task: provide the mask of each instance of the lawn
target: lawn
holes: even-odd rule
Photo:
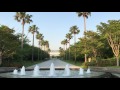
[[[76,60],[76,64],[73,60],[62,60],[65,62],[78,66],[82,66],[83,62],[77,61]]]

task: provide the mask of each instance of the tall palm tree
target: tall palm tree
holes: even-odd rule
[[[84,34],[86,39],[86,34],[85,36],[86,30],[86,18],[88,18],[89,14],[91,17],[91,12],[77,12],[78,16],[79,17],[83,16],[84,20]],[[85,62],[87,62],[87,54],[85,54]],[[85,43],[85,52],[86,50],[86,41]]]
[[[66,39],[64,40],[66,47],[66,61],[67,59],[67,48],[68,40]]]
[[[47,52],[48,52],[49,56],[50,59],[50,51],[51,53],[50,47]]]
[[[39,43],[37,44],[39,45],[38,52],[38,61],[39,59],[39,54],[40,56],[39,52],[41,48],[40,46],[42,45],[40,45],[42,38],[43,40],[43,34],[42,34],[38,32],[36,36],[36,40],[37,38]]]
[[[65,57],[65,44],[66,46],[65,41],[64,39],[63,41],[61,41],[62,46],[63,44],[64,55],[64,59]]]
[[[63,58],[62,57],[64,54],[64,49],[61,47],[59,47],[60,57],[62,60]]]
[[[45,49],[47,42],[45,39],[43,43],[44,49],[44,51],[46,51],[46,47]]]
[[[44,44],[44,40],[43,37],[44,39],[44,35],[41,39],[41,43],[39,43],[41,46],[41,61],[43,58],[43,53],[44,55],[43,51],[43,48],[42,48]]]
[[[61,41],[61,43],[63,46],[64,52],[65,50],[65,41],[63,41],[65,40]]]
[[[33,25],[29,27],[29,33],[30,31],[33,35],[33,39],[32,52],[32,61],[34,61],[34,34],[37,33],[39,28],[35,25]]]
[[[21,49],[23,52],[23,43],[24,39],[23,41],[24,35],[24,27],[26,23],[30,24],[32,22],[31,17],[33,16],[25,13],[27,12],[16,12],[15,19],[16,20],[19,22],[21,22],[22,26],[22,34],[21,45]],[[23,61],[23,56],[21,58]]]
[[[47,41],[46,40],[42,40],[41,44],[42,44],[44,52],[43,55],[45,58],[45,50],[46,52],[45,47],[47,43]]]
[[[68,39],[69,45],[69,61],[70,59],[70,41],[72,38],[73,37],[71,33],[67,33],[69,34],[66,34],[66,38]]]
[[[74,45],[75,47],[76,39],[76,34],[79,34],[80,31],[77,26],[72,26],[70,29],[71,34],[75,35],[74,36]],[[76,46],[75,48],[75,64],[76,62]]]
[[[46,51],[48,51],[49,47],[49,43],[50,42],[46,41]]]
[[[23,39],[24,31],[24,27],[26,23],[30,24],[32,22],[31,17],[33,16],[25,13],[27,12],[16,12],[15,19],[16,20],[19,22],[21,22],[22,26],[22,41],[21,48],[23,48]]]

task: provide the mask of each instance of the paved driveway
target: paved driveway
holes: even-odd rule
[[[50,60],[37,64],[40,68],[50,68],[51,63],[54,63],[55,68],[65,68],[66,65],[69,64],[69,67],[72,68],[80,68],[80,67],[67,63],[58,59],[54,59],[56,60]],[[37,65],[32,65],[34,66],[27,67],[27,69],[32,69]]]

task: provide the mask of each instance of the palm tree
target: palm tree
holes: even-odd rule
[[[24,27],[26,23],[30,24],[32,22],[31,17],[33,16],[25,13],[27,12],[16,12],[15,19],[16,20],[19,22],[21,22],[22,26],[22,34],[21,45],[21,49],[23,52],[23,43],[24,39],[23,41],[24,33]],[[23,56],[21,58],[23,61]]]
[[[65,50],[65,41],[63,41],[65,40],[61,41],[61,43],[63,46],[64,52]]]
[[[35,25],[33,25],[29,27],[29,33],[30,31],[33,35],[33,44],[32,47],[33,45],[32,50],[32,61],[34,61],[34,34],[37,33],[39,28]]]
[[[61,44],[63,45],[64,55],[64,59],[65,57],[65,40],[61,41]]]
[[[47,52],[48,52],[49,56],[50,59],[50,51],[51,53],[50,47]]]
[[[71,33],[67,33],[69,34],[66,34],[66,38],[68,39],[69,45],[69,61],[70,59],[70,41],[72,38],[73,37]]]
[[[41,46],[41,59],[42,61],[43,57],[42,53],[43,55],[42,51],[43,53],[43,48],[42,48],[44,44],[44,40],[43,37],[44,39],[44,35],[41,39],[41,43],[39,43]]]
[[[67,48],[68,40],[67,39],[63,40],[65,41],[66,49],[66,61],[67,59]]]
[[[44,50],[43,56],[45,57],[45,47],[47,43],[47,41],[46,40],[42,40],[42,42],[41,43],[44,48],[43,50]]]
[[[46,51],[48,51],[49,47],[49,43],[46,39],[45,45],[46,47]]]
[[[24,29],[25,24],[27,23],[31,24],[29,23],[33,22],[31,19],[32,15],[26,14],[26,12],[16,12],[15,19],[16,20],[19,22],[21,22],[22,26],[22,41],[21,48],[23,48],[23,41]]]
[[[43,45],[44,47],[44,51],[46,51],[46,46],[47,42],[48,41],[44,40]]]
[[[41,49],[40,45],[41,46],[40,44],[42,39],[43,39],[43,34],[41,34],[38,32],[36,36],[36,39],[40,40],[37,42],[39,42],[38,45],[39,45],[38,52],[38,61],[39,59],[39,54],[40,56],[39,51]]]
[[[62,60],[63,58],[62,57],[64,54],[64,49],[61,47],[59,47],[60,57]]]
[[[76,39],[76,34],[79,34],[80,31],[77,26],[72,26],[70,29],[71,34],[74,34],[74,45],[75,47]],[[75,64],[76,62],[76,46],[75,48]]]
[[[85,36],[86,30],[86,18],[88,18],[89,14],[91,17],[91,12],[77,12],[78,16],[79,17],[83,16],[84,20],[84,34],[86,39],[86,34]],[[85,54],[85,62],[87,62],[87,54]],[[85,43],[85,52],[86,50],[86,41]]]

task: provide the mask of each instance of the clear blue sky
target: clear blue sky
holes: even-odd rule
[[[79,18],[78,17],[76,13],[77,12],[26,12],[29,14],[33,15],[32,19],[33,21],[33,23],[25,25],[25,34],[29,36],[28,37],[31,42],[29,43],[32,44],[32,35],[31,33],[28,34],[28,28],[31,25],[37,25],[40,29],[39,28],[39,32],[43,34],[45,38],[44,39],[49,41],[50,45],[50,49],[53,50],[58,50],[61,45],[61,41],[65,39],[65,35],[68,33],[71,26],[76,25],[78,26],[80,30],[80,35],[79,33],[76,37],[78,38],[83,36],[83,31],[84,31],[83,27],[84,27],[83,21],[83,17]],[[102,22],[107,22],[109,20],[119,20],[120,18],[120,12],[91,12],[91,18],[90,16],[87,20],[87,30],[91,30],[96,31],[96,25],[99,25],[101,21]],[[9,26],[11,28],[15,27],[16,33],[20,33],[22,32],[22,28],[21,23],[18,22],[14,20],[14,16],[16,12],[0,12],[0,24]],[[38,46],[38,43],[36,39],[35,42],[35,46]],[[71,41],[71,44],[73,44],[73,38]]]

